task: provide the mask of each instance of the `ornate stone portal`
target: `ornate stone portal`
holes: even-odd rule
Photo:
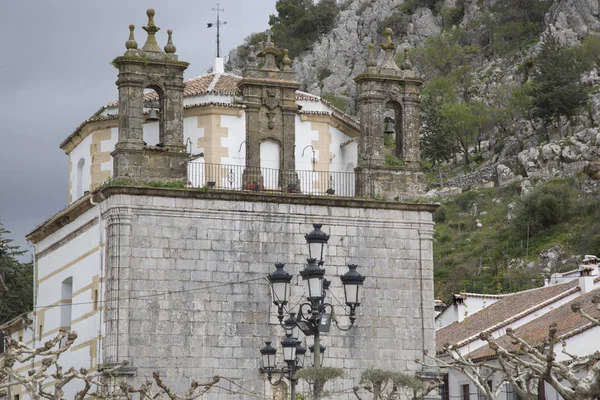
[[[243,72],[243,77],[238,86],[243,95],[243,102],[246,106],[246,167],[244,173],[244,185],[248,188],[258,188],[262,185],[260,144],[266,140],[271,140],[279,144],[279,187],[287,191],[297,191],[299,180],[295,171],[295,119],[299,111],[295,93],[300,86],[291,67],[291,61],[286,50],[282,51],[276,48],[269,35],[268,39],[258,57],[264,59],[262,66],[258,66],[257,57],[251,50],[246,67]],[[280,69],[277,64],[276,58],[283,55]]]
[[[382,63],[378,66],[374,56],[374,44],[369,45],[369,55],[365,71],[354,79],[359,86],[359,112],[361,129],[356,180],[357,195],[383,197],[390,199],[401,199],[418,196],[424,192],[424,178],[421,168],[419,136],[420,126],[420,87],[424,81],[412,69],[407,50],[405,48],[405,60],[401,70],[395,62],[395,45],[392,40],[392,31],[388,28],[384,33],[386,40],[380,47],[386,52]],[[396,138],[395,155],[403,162],[405,166],[390,166],[385,164],[384,143],[384,114],[386,107],[392,109],[394,114]]]
[[[185,87],[183,80],[183,73],[189,64],[178,60],[172,40],[172,31],[168,30],[169,40],[163,51],[158,45],[155,36],[159,29],[154,22],[155,10],[147,9],[148,25],[142,28],[148,33],[146,42],[140,50],[134,37],[134,26],[130,25],[130,36],[126,44],[127,49],[124,55],[116,58],[113,63],[119,70],[117,84],[119,91],[119,132],[118,141],[113,152],[114,178],[127,178],[135,182],[155,180],[164,180],[187,179],[186,163],[188,158],[183,141],[183,91]],[[157,103],[159,122],[159,143],[155,146],[147,146],[143,140],[144,108],[145,104],[144,91],[147,88],[153,89],[159,97],[151,100]]]

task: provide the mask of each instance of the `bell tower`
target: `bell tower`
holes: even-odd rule
[[[380,196],[390,199],[410,198],[423,193],[425,187],[423,174],[421,168],[419,135],[420,129],[420,87],[424,80],[414,72],[406,48],[404,54],[404,63],[400,69],[395,61],[395,45],[392,40],[392,30],[388,28],[384,30],[385,42],[379,46],[385,51],[384,59],[379,66],[375,60],[373,43],[369,45],[369,53],[365,71],[354,79],[359,87],[359,98],[358,103],[361,128],[359,143],[358,166],[356,170],[357,195]],[[403,165],[399,166],[386,165],[384,127],[386,121],[393,124],[396,137],[393,153]],[[392,113],[393,117],[386,117],[386,113]]]
[[[147,9],[148,24],[142,28],[147,32],[146,42],[140,50],[134,36],[134,25],[129,25],[130,35],[125,45],[127,49],[123,55],[116,58],[113,63],[119,70],[117,84],[119,92],[119,130],[118,141],[112,154],[113,160],[113,178],[127,178],[134,182],[161,180],[182,180],[187,178],[186,162],[188,158],[183,140],[183,91],[185,87],[183,80],[183,73],[189,64],[178,60],[172,40],[172,31],[168,30],[168,42],[163,51],[159,46],[154,35],[161,29],[155,25],[154,18],[155,13],[153,9]],[[143,138],[144,108],[149,108],[146,103],[149,96],[144,94],[145,89],[153,89],[158,97],[151,100],[158,105],[159,143],[151,146],[145,144]]]
[[[291,67],[292,63],[286,50],[281,51],[274,45],[269,32],[267,41],[258,55],[251,51],[248,57],[247,63],[243,73],[243,77],[238,86],[243,95],[243,101],[246,106],[246,167],[244,173],[244,185],[262,185],[261,158],[266,156],[261,153],[261,143],[265,141],[275,142],[279,148],[279,187],[285,191],[296,191],[299,183],[295,168],[295,121],[299,110],[297,105],[295,92],[301,85],[296,80],[295,74]],[[283,56],[280,69],[276,61],[278,56]],[[263,59],[263,65],[259,67],[257,56]]]

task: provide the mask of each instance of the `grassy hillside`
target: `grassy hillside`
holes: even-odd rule
[[[435,272],[435,288],[437,297],[448,300],[452,293],[462,292],[505,293],[539,286],[543,283],[540,253],[556,245],[564,251],[565,263],[559,262],[552,272],[577,268],[577,259],[568,260],[570,255],[600,254],[600,204],[597,189],[583,193],[581,186],[585,178],[580,179],[557,179],[538,184],[528,196],[521,196],[518,184],[501,189],[496,188],[472,190],[445,201],[434,216],[436,223],[434,242]],[[512,218],[507,220],[510,207]]]

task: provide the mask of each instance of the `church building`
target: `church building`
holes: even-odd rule
[[[330,385],[341,393],[333,398],[353,399],[347,389],[357,385],[362,371],[371,367],[419,374],[422,367],[414,361],[434,352],[432,214],[437,206],[415,201],[424,190],[419,147],[420,79],[413,70],[407,55],[403,66],[397,67],[391,29],[384,32],[382,61],[376,62],[373,45],[365,50],[368,68],[355,79],[360,91],[358,119],[342,112],[317,96],[300,91],[289,56],[270,39],[256,52],[250,51],[242,77],[224,73],[222,59],[217,59],[212,73],[183,81],[187,63],[178,59],[170,29],[168,43],[162,48],[157,44],[154,11],[149,9],[145,44],[138,46],[133,25],[123,53],[112,62],[118,71],[118,101],[104,105],[61,143],[69,162],[69,205],[33,230],[26,238],[35,246],[35,309],[31,323],[15,332],[34,346],[54,336],[61,327],[79,332],[77,343],[62,358],[65,365],[92,368],[129,361],[119,377],[139,386],[156,370],[175,391],[184,391],[192,380],[204,381],[217,374],[228,379],[220,385],[236,393],[234,383],[259,396],[272,396],[273,391],[261,369],[260,350],[269,339],[278,346],[282,335],[267,276],[281,262],[292,276],[289,305],[292,310],[306,295],[300,273],[309,258],[304,237],[318,223],[330,237],[324,266],[326,278],[331,281],[328,296],[340,327],[349,324],[340,277],[354,263],[365,278],[363,295],[352,329],[343,332],[334,326],[320,337],[325,351],[323,365],[343,368],[345,376]],[[393,152],[403,166],[385,165],[384,125],[391,111],[396,135]],[[249,396],[215,389],[207,398],[243,399]],[[307,336],[303,345],[308,348],[312,339]]]

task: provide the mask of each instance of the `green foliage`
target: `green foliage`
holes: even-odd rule
[[[423,71],[428,79],[433,76],[445,75],[449,74],[457,67],[469,65],[481,52],[480,46],[474,45],[463,45],[464,40],[465,30],[458,28],[455,28],[443,31],[440,35],[428,37],[424,47],[413,50],[412,58],[419,71]]]
[[[398,8],[404,13],[410,15],[414,14],[417,8],[427,8],[434,9],[436,4],[440,0],[405,0]]]
[[[566,252],[566,256],[577,254],[600,254],[600,203],[597,199],[600,191],[589,193],[577,193],[577,181],[563,179],[537,184],[530,199],[521,197],[516,185],[500,189],[496,188],[472,190],[444,200],[439,210],[445,214],[445,218],[436,217],[434,241],[434,274],[436,297],[448,301],[450,294],[462,291],[484,293],[506,293],[537,287],[542,284],[540,271],[535,268],[508,267],[512,259],[537,261],[539,253],[555,245],[559,246]],[[509,203],[516,203],[511,221],[507,221]],[[529,239],[527,240],[527,213],[531,214]],[[526,210],[521,210],[521,202],[532,203]],[[483,226],[478,228],[475,223],[477,218]],[[478,213],[473,215],[475,203]],[[566,270],[572,266],[565,265]]]
[[[553,122],[559,122],[562,117],[570,118],[577,114],[586,103],[588,98],[585,86],[579,82],[579,77],[584,67],[578,60],[573,51],[561,45],[556,37],[549,33],[544,36],[544,43],[536,61],[532,85],[529,93],[533,99],[533,116],[542,120],[546,125]]]
[[[574,189],[565,180],[555,180],[550,182],[545,185],[537,187],[533,192],[521,200],[515,210],[515,217],[513,220],[513,226],[516,233],[523,237],[543,232],[549,228],[568,220],[573,210]]]
[[[175,180],[173,181],[155,181],[149,182],[145,185],[151,187],[163,188],[182,189],[186,189],[185,182],[186,181],[179,180]]]
[[[368,388],[373,394],[373,399],[380,399],[384,398],[384,394],[390,392],[395,391],[399,388],[404,388],[409,389],[412,393],[411,399],[415,400],[424,398],[428,393],[436,387],[425,383],[419,378],[415,376],[406,374],[400,372],[385,370],[371,368],[362,372],[360,382],[360,384]]]
[[[433,216],[433,218],[434,222],[439,223],[443,223],[447,222],[448,214],[447,210],[444,206],[440,206],[435,212]]]
[[[33,265],[31,262],[27,263],[21,263],[15,258],[26,253],[15,245],[11,245],[12,239],[9,238],[10,232],[0,224],[0,323],[7,322],[16,317],[22,314],[33,310]]]
[[[309,48],[321,35],[325,34],[331,30],[339,12],[340,8],[336,0],[322,0],[315,4],[312,0],[277,0],[276,5],[277,15],[271,15],[269,21],[276,45],[281,48],[287,48],[289,51],[289,55],[292,59]]]
[[[327,381],[343,377],[344,375],[344,370],[340,368],[328,367],[310,367],[302,369],[296,373],[297,379],[303,379],[312,385],[311,399],[317,400],[322,398],[324,386]]]
[[[331,93],[326,93],[321,96],[323,100],[327,101],[328,102],[335,107],[341,110],[342,111],[346,112],[349,106],[349,101],[348,97],[345,97],[337,96]]]
[[[394,155],[386,155],[384,163],[384,165],[391,166],[396,166],[400,167],[406,165],[404,161],[398,157]]]
[[[522,49],[526,45],[530,44],[538,38],[544,27],[544,17],[549,8],[553,0],[530,0],[526,1],[518,0],[503,0],[495,2],[491,10],[493,14],[493,25],[494,37],[493,42],[495,51],[500,54],[506,54],[510,52]]]

